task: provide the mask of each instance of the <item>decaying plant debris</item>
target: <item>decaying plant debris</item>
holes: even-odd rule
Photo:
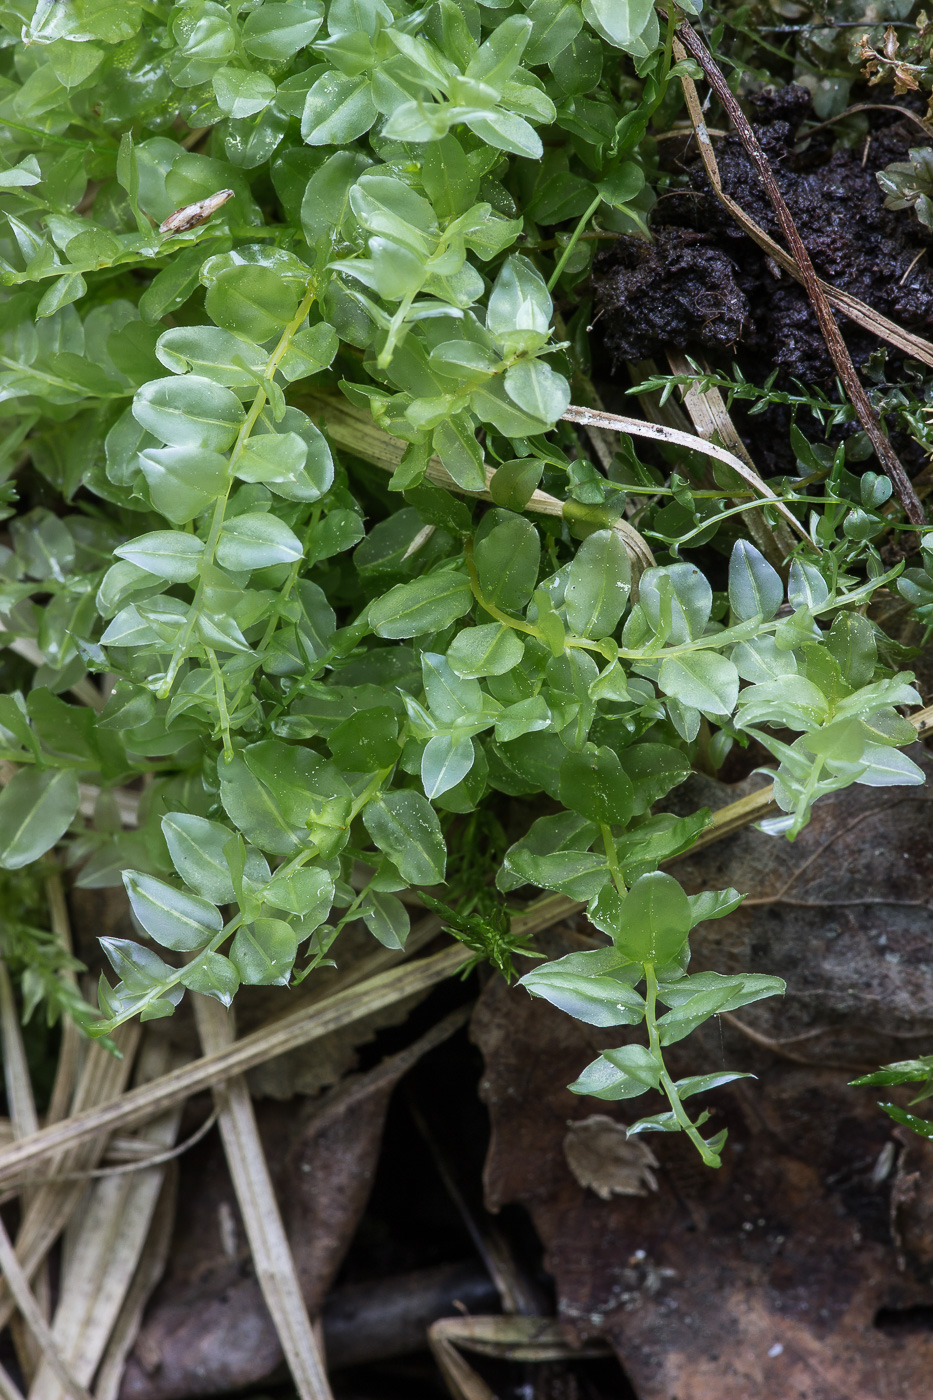
[[[472,1032],[485,1058],[484,1092],[494,1134],[484,1180],[492,1207],[521,1201],[536,1223],[557,1288],[559,1313],[574,1336],[611,1339],[639,1396],[694,1399],[815,1393],[922,1396],[933,1346],[925,1323],[930,1276],[928,1147],[867,1112],[861,1091],[845,1088],[846,1073],[882,1058],[904,1058],[929,1039],[933,1002],[928,879],[930,823],[916,801],[872,795],[831,799],[795,847],[779,848],[754,830],[734,836],[678,868],[687,887],[710,873],[740,883],[754,867],[761,895],[696,944],[698,964],[747,968],[764,955],[787,972],[791,990],[779,1018],[767,1005],[728,1017],[704,1035],[703,1069],[714,1071],[740,1061],[753,1067],[760,1082],[719,1090],[716,1109],[740,1144],[730,1184],[703,1176],[683,1152],[666,1151],[655,1190],[603,1202],[565,1162],[566,1119],[586,1123],[586,1107],[563,1089],[607,1033],[576,1027],[490,983],[474,1015]],[[520,1064],[527,1078],[527,1095],[517,1102],[509,1087]],[[579,945],[579,933],[553,932],[567,949]]]
[[[720,353],[766,375],[775,365],[805,383],[824,382],[832,373],[831,360],[803,290],[749,240],[712,193],[690,134],[663,143],[664,160],[687,173],[690,189],[671,192],[657,208],[652,245],[627,236],[601,254],[595,275],[597,325],[607,350],[620,361],[647,359],[671,346]],[[870,113],[870,131],[860,148],[838,148],[832,127],[818,127],[807,89],[790,87],[758,96],[751,115],[766,155],[780,175],[782,191],[820,276],[907,328],[928,339],[933,328],[933,271],[929,264],[930,230],[886,207],[876,174],[906,154],[919,138],[914,124],[891,109]],[[775,218],[738,137],[730,132],[715,138],[715,150],[724,191],[772,237],[780,237]],[[878,341],[845,318],[840,324],[857,364],[864,366]]]
[[[764,1400],[925,1400],[933,1358],[932,1127],[921,1106],[933,1080],[930,850],[933,376],[931,28],[927,18],[776,5],[718,13],[625,0],[405,4],[405,0],[184,0],[168,6],[43,0],[0,13],[0,850],[0,1024],[7,1111],[0,1133],[0,1400],[182,1400],[241,1392],[331,1400]]]

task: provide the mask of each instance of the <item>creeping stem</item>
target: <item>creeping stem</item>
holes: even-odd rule
[[[158,693],[161,699],[167,698],[186,655],[203,603],[205,574],[212,565],[225,519],[226,508],[235,477],[236,464],[268,398],[267,386],[272,384],[275,374],[295,335],[308,315],[317,293],[317,284],[311,281],[293,319],[284,329],[264,368],[262,379],[246,417],[240,429],[230,457],[226,487],[216,501],[207,540],[201,559],[201,574],[193,603],[177,640],[169,667]]]
[[[660,1086],[668,1100],[677,1123],[694,1144],[706,1165],[717,1168],[722,1164],[719,1155],[710,1149],[683,1106],[675,1084],[665,1067],[657,1022],[657,993],[658,989],[655,966],[647,962],[644,966],[646,985],[646,1022],[649,1038],[649,1049],[660,1067]]]

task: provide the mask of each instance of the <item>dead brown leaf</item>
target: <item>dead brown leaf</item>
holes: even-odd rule
[[[595,1106],[565,1088],[602,1046],[634,1038],[629,1031],[596,1031],[500,982],[489,982],[473,1019],[473,1034],[487,1061],[483,1089],[494,1131],[484,1179],[489,1206],[521,1203],[534,1219],[557,1289],[560,1319],[580,1338],[604,1337],[613,1344],[641,1400],[927,1400],[933,1356],[930,1226],[925,1202],[933,1188],[933,1159],[912,1145],[900,1170],[891,1171],[902,1148],[870,1091],[848,1088],[851,1068],[912,1054],[914,1032],[933,1029],[933,914],[929,901],[933,840],[926,793],[854,789],[817,805],[813,822],[794,844],[746,830],[679,864],[677,874],[689,891],[733,884],[755,896],[729,918],[702,926],[694,936],[694,969],[775,971],[789,982],[786,999],[756,1004],[667,1050],[674,1076],[732,1068],[754,1070],[759,1077],[707,1095],[714,1129],[729,1126],[723,1170],[710,1172],[678,1135],[651,1139],[659,1162],[657,1194],[601,1200],[575,1178],[564,1153],[567,1121],[583,1122]],[[599,1105],[619,1125],[662,1105],[651,1095],[636,1104]],[[705,784],[685,797],[722,803],[721,785]],[[553,952],[582,946],[580,936],[565,928]],[[899,1242],[891,1237],[892,1181]]]
[[[657,1179],[652,1169],[659,1165],[648,1144],[638,1138],[628,1139],[624,1125],[604,1114],[594,1114],[579,1121],[571,1122],[563,1143],[564,1156],[578,1185],[591,1190],[603,1200],[610,1200],[613,1195],[643,1196],[658,1189]]]

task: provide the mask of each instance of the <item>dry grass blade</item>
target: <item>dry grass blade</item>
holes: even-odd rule
[[[60,1354],[79,1384],[90,1385],[102,1357],[137,1269],[165,1174],[154,1165],[127,1175],[110,1174],[95,1182],[83,1198],[81,1211],[73,1217],[66,1236],[58,1304],[51,1333]],[[166,1041],[148,1038],[140,1055],[137,1082],[144,1082],[162,1074],[176,1058]],[[176,1140],[181,1116],[181,1104],[168,1114],[148,1125],[143,1140],[157,1150],[168,1147]],[[65,1400],[60,1380],[46,1360],[29,1391],[29,1400]]]
[[[731,418],[719,390],[712,387],[702,391],[694,384],[683,390],[683,403],[695,430],[706,441],[716,441],[743,460],[751,472],[760,475]],[[751,509],[742,512],[741,518],[752,540],[774,566],[780,568],[794,545],[783,522],[778,522],[774,530],[770,529],[760,511]],[[679,376],[690,375],[694,370],[682,352],[670,350],[667,357],[672,373]]]
[[[0,1270],[22,1317],[34,1336],[45,1361],[58,1379],[66,1395],[75,1400],[91,1400],[90,1395],[72,1374],[59,1351],[48,1324],[32,1292],[27,1278],[20,1264],[5,1226],[0,1218]]]
[[[39,1124],[25,1051],[16,999],[6,963],[0,959],[0,1035],[2,1039],[5,1087],[13,1139],[20,1139],[38,1131]],[[25,1376],[31,1379],[39,1362],[41,1354],[31,1331],[23,1326],[21,1319],[13,1319],[12,1334],[17,1356]],[[47,1271],[44,1267],[36,1273],[36,1298],[43,1316],[48,1318],[50,1310],[50,1297]],[[23,1196],[26,1203],[34,1196],[31,1191]]]
[[[127,1359],[139,1332],[146,1304],[164,1272],[168,1261],[175,1219],[178,1175],[177,1168],[173,1162],[166,1172],[140,1262],[116,1322],[95,1380],[96,1400],[117,1400]]]
[[[70,1018],[62,1018],[61,1041],[55,1077],[46,1117],[50,1123],[66,1116],[70,1109],[77,1074],[81,1035]],[[73,950],[70,920],[61,876],[56,871],[47,878],[45,886],[52,932],[70,954]],[[77,979],[73,970],[63,974],[76,986]]]
[[[170,1108],[174,1103],[211,1087],[268,1059],[301,1046],[397,1002],[425,990],[455,973],[470,956],[459,944],[413,964],[398,967],[324,999],[312,1009],[304,1007],[214,1053],[123,1095],[120,1100],[74,1113],[68,1120],[45,1128],[25,1140],[0,1151],[0,1183],[16,1179],[31,1165],[65,1148],[71,1148],[120,1128],[125,1131]]]
[[[857,416],[894,488],[908,519],[919,527],[925,524],[925,513],[902,464],[891,443],[884,433],[877,415],[860,380],[823,288],[769,163],[752,128],[721,71],[704,44],[687,21],[683,19],[676,29],[681,45],[701,67],[708,82],[725,110],[763,185],[806,291],[832,361]]]
[[[80,1201],[86,1186],[82,1181],[74,1184],[41,1186],[26,1204],[16,1241],[17,1256],[26,1279],[32,1279]],[[80,1076],[75,1097],[75,1110],[92,1116],[99,1105],[117,1100],[127,1082],[139,1036],[139,1026],[121,1027],[115,1038],[123,1057],[117,1058],[99,1045],[90,1045]],[[95,1165],[104,1151],[107,1139],[96,1132],[89,1132],[54,1165],[59,1171],[84,1170]],[[4,1282],[0,1289],[0,1328],[6,1325],[15,1307],[8,1288]],[[25,1139],[21,1145],[38,1140],[64,1126],[52,1125]]]
[[[291,1013],[237,1041],[228,1048],[206,1056],[98,1108],[77,1110],[66,1122],[50,1125],[24,1140],[0,1148],[0,1184],[16,1180],[24,1170],[55,1153],[83,1144],[96,1136],[137,1126],[175,1103],[249,1069],[424,990],[459,971],[470,955],[458,944],[415,963],[386,970]],[[713,813],[710,826],[692,844],[691,851],[712,843],[775,811],[771,785]],[[556,894],[538,901],[512,923],[517,932],[533,934],[583,906]],[[914,714],[910,721],[921,735],[933,729],[933,705]],[[425,939],[437,928],[425,919],[423,933]],[[381,952],[373,956],[381,961],[388,955]]]
[[[506,1315],[469,1317],[445,1319],[434,1325],[439,1334],[466,1350],[490,1357],[519,1362],[542,1362],[606,1357],[614,1354],[607,1342],[592,1341],[576,1347],[568,1341],[556,1319],[537,1316]]]
[[[443,1319],[430,1326],[428,1334],[429,1344],[454,1400],[497,1400],[495,1394],[460,1354],[459,1348],[500,1360],[528,1363],[610,1357],[614,1354],[608,1344],[601,1342],[588,1343],[575,1348],[566,1340],[557,1321],[548,1317],[512,1316],[471,1317]]]
[[[586,427],[593,425],[688,448],[720,461],[733,470],[752,487],[754,491],[777,509],[801,538],[812,548],[816,548],[799,522],[765,482],[736,455],[700,437],[662,425],[611,413],[571,405],[563,415],[563,419]]]
[[[456,1325],[456,1320],[445,1320],[432,1324],[428,1331],[429,1346],[453,1400],[498,1400],[497,1396],[461,1355],[448,1333],[448,1327]]]
[[[338,393],[325,390],[312,390],[303,397],[302,404],[306,412],[323,420],[332,441],[352,454],[385,470],[394,471],[400,463],[406,444],[384,432],[373,423],[368,413],[351,404]],[[639,533],[624,520],[613,524],[625,545],[636,574],[653,565],[654,557],[649,545]],[[451,491],[487,501],[493,499],[489,487],[495,472],[486,467],[487,490],[480,493],[467,492],[451,478],[438,457],[431,457],[426,474],[429,480]],[[524,508],[532,512],[561,518],[565,503],[543,491],[535,490]],[[606,426],[594,420],[587,427]]]
[[[683,75],[681,83],[702,161],[714,193],[738,224],[781,268],[799,282],[803,283],[803,275],[795,260],[752,219],[723,189],[717,160],[693,80]],[[907,355],[933,367],[933,344],[895,324],[860,300],[818,278],[820,287],[828,302],[846,315],[854,322]]]
[[[301,1400],[332,1400],[321,1353],[304,1304],[295,1266],[277,1204],[247,1084],[240,1074],[213,1090],[219,1113],[219,1124],[228,1165],[247,1234],[256,1274]],[[202,1047],[207,1054],[217,1054],[234,1044],[232,1016],[212,998],[198,997],[194,1007]]]
[[[918,737],[926,737],[933,729],[933,706],[929,706],[919,711],[909,717],[910,721],[918,731]]]
[[[0,959],[0,1030],[2,1037],[5,1088],[13,1133],[17,1139],[37,1132],[39,1125],[21,1031],[19,1017],[9,973],[5,962]]]

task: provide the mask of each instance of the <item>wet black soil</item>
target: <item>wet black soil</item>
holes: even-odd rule
[[[623,237],[600,256],[593,275],[596,336],[607,358],[619,370],[628,361],[656,357],[669,347],[707,353],[726,365],[736,358],[749,378],[762,379],[777,365],[785,375],[811,384],[832,382],[834,370],[804,291],[741,231],[713,194],[692,140],[670,161],[687,179],[689,186],[662,198],[653,220],[654,244]],[[908,329],[928,337],[933,331],[933,271],[928,256],[933,238],[910,211],[887,210],[875,174],[924,140],[916,125],[891,113],[870,113],[873,128],[866,147],[836,149],[840,130],[830,125],[802,141],[801,123],[813,119],[807,90],[794,86],[758,96],[756,132],[819,274]],[[782,241],[769,200],[737,136],[715,140],[724,190],[777,241]],[[856,364],[864,363],[879,344],[875,338],[841,317],[840,323]]]

